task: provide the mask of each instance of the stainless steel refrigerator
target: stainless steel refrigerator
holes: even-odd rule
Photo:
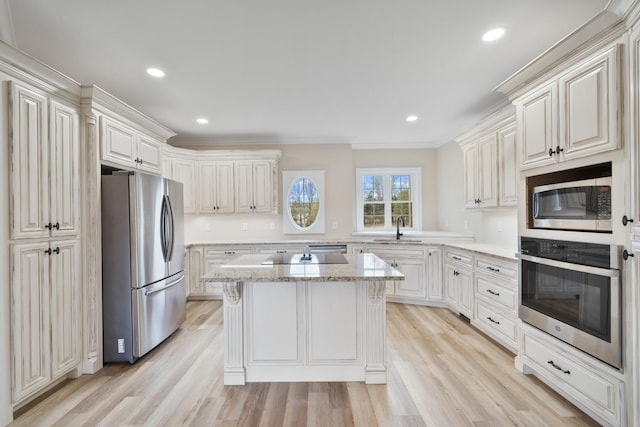
[[[186,299],[184,273],[184,232],[182,183],[139,172],[115,172],[111,175],[102,175],[102,248],[103,322],[103,362],[134,362],[167,338],[182,324],[186,316]]]

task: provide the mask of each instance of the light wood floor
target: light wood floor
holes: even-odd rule
[[[222,386],[223,355],[222,309],[220,301],[189,302],[187,322],[170,339],[133,365],[121,364],[108,365],[99,373],[68,381],[55,392],[18,414],[13,426],[237,426],[507,426],[561,426],[598,425],[535,378],[518,373],[513,366],[513,355],[505,351],[448,310],[388,303],[388,385],[367,385],[359,383],[255,383],[244,386]]]

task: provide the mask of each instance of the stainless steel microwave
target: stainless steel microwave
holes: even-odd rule
[[[531,208],[531,215],[534,228],[608,232],[612,232],[611,205],[611,198],[612,177],[599,178],[537,186],[533,188],[533,198]]]

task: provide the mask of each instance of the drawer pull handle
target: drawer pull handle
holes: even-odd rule
[[[452,256],[453,259],[460,261],[463,259],[457,256]]]
[[[279,254],[284,254],[288,252],[285,250],[277,250],[276,253]]]
[[[550,361],[546,362],[556,369],[566,374],[570,375],[570,371],[568,370],[564,370],[559,366],[555,364],[552,360],[548,360]]]
[[[495,324],[499,325],[500,323],[500,322],[493,319],[489,316],[488,318],[487,316],[487,320],[488,320]]]
[[[227,255],[231,255],[235,254],[235,251],[225,251],[224,254]]]
[[[495,268],[490,266],[487,266],[486,268],[491,271],[496,272],[500,272],[500,269],[499,268]]]
[[[499,292],[495,292],[490,289],[487,289],[487,292],[491,294],[491,295],[498,296],[501,294]]]

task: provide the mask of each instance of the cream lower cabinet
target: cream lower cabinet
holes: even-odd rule
[[[516,359],[516,364],[524,373],[529,374],[533,373],[543,381],[603,425],[617,426],[626,425],[623,420],[622,407],[624,392],[623,376],[619,372],[529,325],[523,323],[520,351]]]
[[[190,268],[189,299],[223,299],[223,282],[206,282],[203,286],[200,282],[196,268],[191,266],[199,265],[202,269],[200,273],[204,274],[223,264],[227,263],[242,255],[255,253],[253,246],[206,246],[197,248],[190,248],[190,256],[189,260]],[[201,256],[201,263],[197,263],[197,258]]]
[[[519,342],[517,308],[518,295],[517,276],[518,269],[516,260],[505,260],[491,257],[475,255],[474,283],[474,294],[475,315],[472,324],[494,339],[499,343],[514,353],[518,352]]]
[[[81,324],[80,254],[78,240],[52,240],[46,241],[16,244],[12,245],[11,262],[11,284],[12,364],[13,388],[12,393],[13,403],[18,404],[35,395],[52,383],[79,368],[81,356]]]
[[[405,275],[405,279],[396,281],[387,281],[386,290],[387,300],[393,302],[403,302],[405,299],[426,300],[426,262],[425,249],[409,249],[405,247],[397,247],[401,245],[386,245],[384,246],[370,246],[366,247],[366,252],[373,253],[382,259],[390,265]]]
[[[465,251],[452,250],[447,248],[445,251],[444,272],[445,301],[450,309],[455,312],[463,315],[472,320],[474,311],[473,272],[473,256]]]

